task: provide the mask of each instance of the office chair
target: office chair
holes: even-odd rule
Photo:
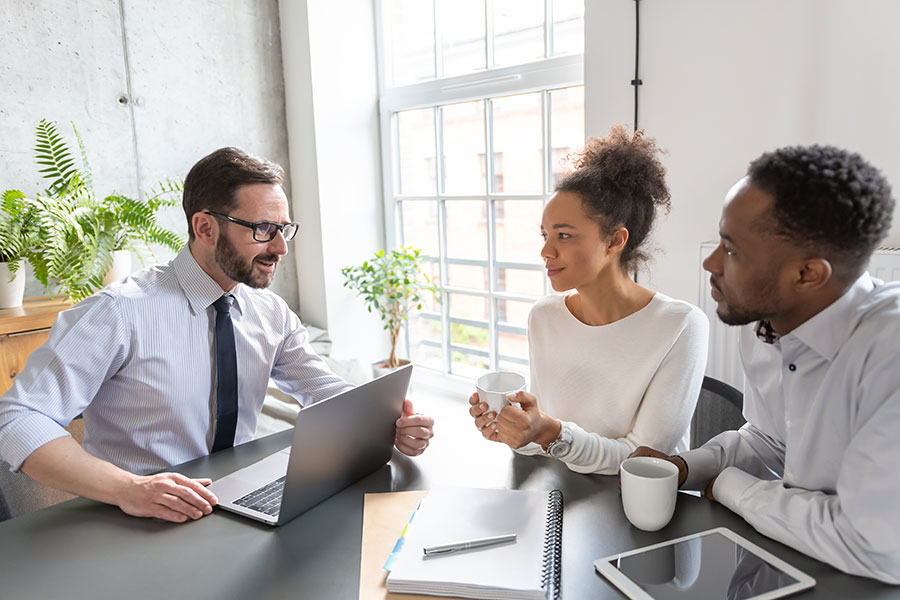
[[[742,414],[743,404],[743,394],[732,386],[716,379],[705,376],[702,385],[697,405],[691,422],[690,437],[691,448],[697,448],[713,437],[726,430],[738,429],[746,422]]]
[[[9,519],[74,498],[72,494],[66,493],[41,484],[35,481],[22,472],[10,472],[10,465],[0,460],[0,522]],[[83,420],[79,417],[66,428],[79,443],[83,443]]]

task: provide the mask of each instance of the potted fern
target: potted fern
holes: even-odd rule
[[[20,307],[23,300],[25,280],[23,265],[29,253],[35,246],[37,237],[36,221],[32,206],[26,202],[24,193],[18,190],[7,190],[0,198],[0,309]]]
[[[36,130],[35,156],[41,176],[48,182],[48,189],[28,200],[36,216],[39,244],[26,257],[33,267],[35,276],[48,289],[55,285],[76,302],[105,285],[104,279],[113,265],[115,252],[136,252],[140,258],[142,249],[152,254],[151,243],[177,251],[185,244],[183,237],[158,225],[156,214],[160,208],[179,204],[178,194],[182,188],[180,182],[165,180],[156,185],[145,202],[115,193],[99,198],[94,191],[92,176],[83,141],[74,125],[73,130],[80,149],[81,167],[76,166],[76,161],[69,146],[52,123],[42,119]]]
[[[438,288],[430,282],[421,268],[419,249],[403,247],[389,252],[378,250],[372,258],[357,266],[344,267],[341,271],[345,278],[344,286],[354,291],[365,300],[369,312],[375,311],[380,317],[390,336],[391,349],[389,358],[373,365],[377,376],[379,369],[393,369],[409,362],[398,360],[396,353],[396,347],[402,327],[407,321],[410,310],[414,307],[421,309],[421,294],[427,292],[437,297]]]

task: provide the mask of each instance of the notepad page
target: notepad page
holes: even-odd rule
[[[400,555],[387,579],[390,591],[438,594],[452,594],[478,598],[544,598],[544,592],[541,587],[542,565],[549,492],[527,490],[465,489],[435,489],[423,500]],[[423,547],[499,535],[514,533],[518,536],[515,543],[427,558],[423,555]]]

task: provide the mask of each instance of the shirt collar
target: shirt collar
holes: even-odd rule
[[[857,321],[857,313],[861,305],[865,303],[866,299],[876,287],[868,272],[864,272],[837,300],[793,330],[789,335],[793,335],[813,350],[828,360],[832,360],[849,337]]]
[[[178,281],[190,306],[192,313],[196,315],[207,310],[215,301],[225,293],[216,281],[211,278],[200,266],[190,251],[190,246],[186,244],[173,261],[174,270]],[[238,283],[229,293],[236,299],[232,306],[242,313],[241,304],[245,291],[242,284]]]

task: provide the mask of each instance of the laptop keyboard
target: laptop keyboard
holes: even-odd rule
[[[279,512],[286,475],[255,490],[235,501],[234,504],[271,516],[276,516]]]

